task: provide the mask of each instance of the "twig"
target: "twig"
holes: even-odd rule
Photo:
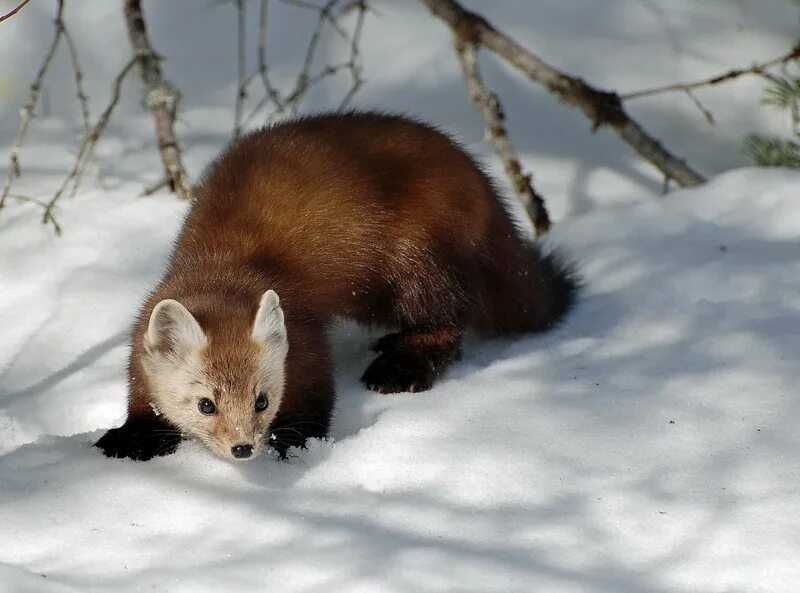
[[[46,203],[39,199],[34,197],[24,195],[16,194],[9,194],[8,199],[16,200],[22,202],[26,202],[35,204],[43,208],[46,208]]]
[[[88,98],[84,91],[83,84],[83,73],[81,69],[76,46],[71,34],[62,20],[61,25],[63,35],[68,47],[70,58],[72,64],[76,88],[77,97],[80,105],[83,127],[83,137],[85,138],[90,133],[91,125]],[[73,184],[71,197],[74,197],[80,186],[83,169],[81,169]],[[101,175],[98,163],[97,168],[98,179]]]
[[[329,12],[336,4],[339,0],[328,0],[326,4],[320,9],[313,5],[309,5],[303,2],[296,0],[282,0],[284,3],[318,10],[319,13],[316,25],[309,40],[306,51],[302,68],[297,78],[294,91],[292,91],[284,102],[288,104],[290,108],[290,113],[292,116],[296,115],[299,105],[309,88],[309,84],[310,72],[317,49],[323,27],[328,17]]]
[[[79,101],[84,129],[84,133],[88,131],[90,127],[90,116],[88,104],[88,98],[84,91],[83,84],[83,73],[80,66],[77,49],[71,34],[64,24],[62,20],[59,19],[61,23],[61,30],[68,47],[70,58],[73,68],[75,82],[78,101]]]
[[[62,18],[64,7],[64,0],[58,0],[57,10],[55,20],[55,32],[48,50],[31,86],[27,103],[23,107],[20,112],[20,124],[16,138],[10,154],[10,167],[0,200],[0,210],[4,207],[14,180],[21,175],[21,166],[19,158],[19,153],[24,142],[30,122],[35,116],[35,111],[39,98],[44,78],[51,64],[63,33]],[[25,4],[18,6],[17,11]]]
[[[701,87],[716,85],[745,75],[758,75],[775,66],[781,65],[800,58],[800,42],[788,52],[780,56],[764,62],[755,64],[749,68],[733,69],[709,78],[687,83],[678,83],[627,93],[620,95],[621,100],[627,101],[668,92],[674,92],[679,91],[688,92]]]
[[[151,195],[155,193],[161,189],[170,185],[170,178],[164,177],[156,182],[150,185],[145,187],[141,192],[139,197],[146,197]]]
[[[129,37],[145,88],[144,104],[153,114],[159,151],[166,174],[171,180],[170,186],[180,199],[188,199],[190,195],[190,184],[182,160],[181,149],[174,131],[174,124],[181,94],[162,75],[158,57],[155,53],[147,35],[141,0],[125,0],[124,10]]]
[[[695,186],[705,182],[705,178],[665,148],[626,113],[620,98],[616,93],[600,90],[575,77],[566,74],[554,68],[511,38],[494,28],[486,19],[465,9],[455,0],[420,0],[436,16],[448,24],[458,39],[485,47],[525,74],[530,80],[543,86],[563,102],[581,110],[591,123],[593,130],[605,125],[611,127],[623,141],[630,145],[639,155],[649,161],[667,176],[682,186]]]
[[[713,115],[710,110],[706,108],[692,90],[688,89],[687,88],[686,93],[689,98],[698,109],[703,115],[709,124],[715,125],[715,121]]]
[[[24,0],[15,8],[9,12],[4,15],[0,16],[0,23],[10,18],[20,11],[30,0]]]
[[[349,61],[345,64],[351,75],[351,86],[339,105],[340,110],[348,106],[354,95],[359,91],[363,84],[363,68],[361,60],[360,46],[364,23],[368,6],[365,0],[357,0],[351,5],[358,11],[355,25],[350,43],[350,56]]]
[[[246,17],[244,0],[236,0],[237,16],[237,62],[238,82],[235,105],[234,132],[233,134],[234,138],[238,138],[241,132],[241,121],[244,102],[247,96],[247,83],[250,81],[246,78],[245,67],[245,23]]]
[[[311,88],[325,79],[346,70],[350,73],[351,83],[340,104],[340,108],[346,107],[363,84],[360,46],[366,13],[370,9],[367,0],[355,0],[345,7],[343,13],[355,8],[357,13],[352,33],[348,33],[338,20],[335,11],[342,0],[327,0],[322,6],[301,0],[280,0],[281,3],[317,13],[316,22],[308,41],[300,69],[293,83],[285,93],[281,93],[271,80],[266,56],[268,13],[268,0],[261,0],[259,23],[258,54],[258,66],[256,71],[243,79],[240,89],[246,89],[250,82],[257,76],[261,79],[265,94],[257,103],[243,121],[240,127],[244,127],[268,106],[272,109],[267,119],[272,119],[287,113],[294,116],[298,111],[301,103]],[[312,73],[320,47],[320,41],[327,27],[349,45],[349,57],[346,62],[324,65],[316,73]]]
[[[620,96],[621,100],[626,101],[643,98],[665,93],[683,91],[711,125],[715,124],[713,114],[702,104],[693,91],[699,88],[716,85],[733,80],[746,75],[767,75],[766,71],[774,66],[783,65],[800,58],[800,42],[788,52],[783,55],[768,61],[755,64],[749,68],[743,69],[734,69],[718,75],[705,79],[689,83],[679,83],[628,93]]]
[[[484,121],[486,134],[502,161],[506,173],[520,201],[523,205],[538,235],[546,233],[550,227],[550,219],[542,197],[533,188],[530,175],[524,172],[515,149],[504,125],[505,114],[498,97],[487,88],[480,74],[477,62],[477,49],[474,43],[457,41],[456,48],[464,78],[472,103]]]
[[[265,91],[266,96],[281,110],[283,110],[283,104],[280,94],[272,84],[268,74],[268,67],[266,57],[267,29],[268,25],[268,4],[269,0],[261,0],[261,5],[259,21],[258,61],[258,73],[262,81]]]
[[[72,183],[76,183],[86,165],[91,159],[97,142],[102,135],[120,98],[122,84],[126,76],[137,62],[138,58],[133,58],[125,66],[116,77],[113,85],[111,98],[109,104],[99,117],[96,123],[85,137],[79,149],[72,169],[62,184],[46,205],[42,220],[43,224],[52,223],[57,234],[62,230],[53,217],[53,211],[56,204],[67,188]]]

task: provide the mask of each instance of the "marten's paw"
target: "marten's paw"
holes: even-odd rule
[[[402,392],[419,392],[429,390],[441,372],[433,362],[421,356],[389,350],[379,355],[366,370],[361,378],[362,383],[369,389],[384,394]]]
[[[121,427],[109,430],[94,446],[100,449],[107,457],[116,458],[128,458],[140,461],[146,461],[154,457],[171,454],[175,451],[182,438],[180,432],[164,422],[147,420],[127,422]]]
[[[392,351],[396,349],[397,345],[401,338],[402,334],[398,332],[399,333],[390,333],[376,340],[370,344],[370,349],[374,352],[379,353]]]

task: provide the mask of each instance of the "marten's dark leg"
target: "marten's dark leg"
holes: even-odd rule
[[[376,343],[373,349],[379,353],[360,379],[369,389],[382,393],[417,392],[429,390],[436,381],[461,354],[463,331],[476,305],[477,291],[476,284],[480,263],[473,253],[476,247],[470,243],[462,253],[449,241],[429,245],[428,250],[392,269],[389,283],[382,282],[388,289],[372,291],[374,301],[365,309],[373,315],[368,321],[400,327],[399,332],[385,336]]]
[[[333,374],[333,365],[327,340],[321,340],[319,335],[324,334],[324,327],[315,325],[307,328],[294,327],[294,351],[290,345],[287,361],[287,375],[288,379],[278,413],[270,427],[268,445],[278,453],[281,458],[286,458],[288,450],[292,447],[304,448],[309,438],[327,438],[336,398]]]
[[[292,447],[304,448],[309,437],[322,439],[327,437],[335,399],[335,393],[332,384],[324,384],[320,383],[306,392],[307,400],[304,406],[286,410],[278,415],[270,428],[268,445],[277,452],[281,459],[286,459],[288,449]]]
[[[384,336],[373,347],[380,354],[366,370],[361,379],[368,388],[381,393],[416,392],[428,390],[453,362],[460,357],[463,329],[454,325],[434,328],[404,328],[400,332]]]
[[[152,413],[129,414],[128,419],[121,427],[108,430],[95,444],[107,457],[118,458],[130,458],[134,460],[147,461],[154,457],[166,455],[174,453],[182,438],[180,431]]]

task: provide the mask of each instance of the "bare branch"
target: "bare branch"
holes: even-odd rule
[[[0,16],[0,23],[12,17],[20,11],[30,0],[24,0],[15,8],[9,12],[4,15]]]
[[[137,62],[138,58],[133,58],[125,66],[116,77],[113,85],[111,98],[109,103],[98,119],[96,123],[86,135],[79,149],[72,169],[59,188],[46,205],[42,220],[43,224],[52,223],[56,232],[60,235],[61,229],[55,220],[53,213],[56,204],[71,183],[77,183],[85,167],[92,159],[95,147],[99,139],[102,135],[109,121],[113,111],[120,99],[122,84],[125,78]]]
[[[144,104],[154,116],[159,151],[164,168],[171,181],[171,187],[180,199],[188,199],[190,195],[190,183],[182,162],[181,149],[174,131],[174,127],[180,96],[176,88],[164,79],[157,57],[148,38],[141,4],[141,0],[125,0],[125,15],[129,38],[131,43],[145,88]]]
[[[64,24],[62,19],[61,24],[61,30],[68,47],[71,63],[72,63],[78,101],[80,106],[83,126],[85,132],[89,130],[90,126],[90,117],[88,103],[88,99],[83,87],[83,73],[80,66],[77,49],[71,34]]]
[[[28,100],[20,112],[20,126],[10,154],[10,165],[7,179],[0,197],[0,210],[5,206],[6,199],[10,192],[14,179],[21,175],[21,166],[19,158],[19,153],[24,142],[30,122],[35,116],[35,111],[39,98],[44,78],[51,64],[63,33],[62,20],[64,5],[63,0],[58,0],[57,11],[55,19],[55,33],[44,59],[30,87]],[[17,11],[25,4],[18,6]]]
[[[623,94],[619,97],[624,101],[670,92],[681,91],[688,93],[697,88],[716,85],[725,82],[747,75],[760,75],[770,68],[788,63],[794,60],[800,59],[800,42],[789,51],[783,55],[761,63],[757,63],[749,68],[735,69],[704,79],[687,83],[678,83]]]
[[[233,136],[236,138],[241,134],[241,121],[244,102],[247,96],[247,85],[250,79],[246,77],[245,68],[245,23],[246,17],[244,0],[236,0],[237,18],[237,64],[238,82],[235,105],[234,130]]]
[[[291,115],[295,115],[299,106],[300,101],[302,100],[309,88],[309,84],[310,72],[317,49],[321,33],[330,11],[336,4],[339,0],[328,0],[326,4],[320,9],[313,5],[309,5],[314,9],[319,11],[317,22],[309,41],[307,47],[302,68],[297,78],[294,91],[292,91],[284,102],[289,104]],[[287,4],[291,4],[308,8],[307,4],[298,0],[281,0]]]
[[[715,125],[715,121],[713,115],[702,103],[692,90],[688,89],[686,91],[687,95],[693,103],[703,115],[707,121],[711,125]]]
[[[420,0],[436,16],[449,25],[457,39],[485,47],[525,74],[530,80],[543,86],[563,102],[581,110],[590,121],[594,131],[601,126],[609,126],[642,157],[649,161],[667,176],[682,186],[694,186],[705,182],[704,177],[670,152],[643,129],[626,112],[617,93],[600,90],[582,80],[559,71],[506,35],[494,28],[486,19],[465,9],[455,0]]]
[[[502,161],[505,171],[518,198],[523,205],[538,235],[546,233],[550,227],[550,219],[542,197],[533,188],[530,175],[524,172],[515,149],[504,125],[505,114],[498,97],[487,88],[480,74],[477,62],[477,50],[474,43],[464,43],[457,41],[456,47],[466,85],[472,102],[484,121],[486,134]]]
[[[283,4],[316,13],[316,22],[308,41],[301,66],[294,82],[285,93],[280,92],[270,79],[266,55],[268,14],[268,0],[261,0],[259,21],[258,64],[257,70],[250,75],[241,79],[240,90],[245,89],[256,76],[260,77],[264,90],[264,95],[245,118],[240,127],[244,127],[266,108],[271,108],[271,112],[266,119],[270,120],[287,113],[296,115],[303,100],[311,88],[325,79],[344,71],[349,72],[351,83],[340,104],[340,108],[347,106],[363,84],[360,46],[366,13],[370,9],[367,0],[355,0],[343,8],[341,14],[356,12],[355,22],[351,34],[340,23],[336,11],[342,0],[328,0],[320,6],[303,0],[279,0]],[[347,43],[349,48],[349,58],[344,62],[326,64],[314,73],[322,36],[327,28]]]
[[[62,32],[68,48],[76,85],[76,91],[81,111],[84,138],[89,135],[91,128],[90,114],[88,100],[83,88],[83,73],[81,69],[76,46],[71,34],[62,19],[61,24]],[[83,169],[81,169],[73,184],[72,191],[72,197],[74,197],[80,186]],[[99,164],[97,165],[98,179],[100,176]]]
[[[266,57],[266,52],[268,17],[268,4],[269,0],[261,0],[261,5],[259,21],[258,63],[258,72],[265,90],[266,97],[274,103],[278,109],[282,111],[284,107],[280,94],[271,83],[268,73],[268,69]]]
[[[40,207],[44,208],[46,207],[46,203],[34,197],[29,196],[25,195],[15,194],[9,194],[8,199],[16,200],[20,202],[33,203]]]
[[[145,187],[140,194],[139,197],[146,197],[151,195],[155,193],[161,189],[170,186],[170,180],[168,177],[164,177],[156,182],[150,185]]]
[[[350,55],[349,60],[346,64],[351,76],[351,85],[340,104],[339,108],[342,109],[348,105],[354,96],[360,89],[363,84],[363,68],[361,60],[360,47],[364,23],[368,6],[365,0],[356,0],[351,6],[357,10],[356,22],[350,43]]]

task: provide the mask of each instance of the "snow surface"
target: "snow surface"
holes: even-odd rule
[[[126,338],[138,301],[159,275],[186,206],[163,194],[137,199],[141,186],[159,176],[149,119],[136,110],[135,84],[126,87],[126,103],[99,149],[106,188],[88,178],[84,190],[59,208],[62,238],[38,224],[39,209],[15,202],[0,215],[0,592],[77,591],[528,592],[567,593],[793,593],[798,590],[800,546],[800,346],[800,173],[749,169],[727,172],[702,188],[661,196],[658,176],[606,131],[592,137],[580,117],[487,60],[486,71],[506,101],[517,142],[558,222],[549,240],[581,263],[587,291],[568,323],[552,333],[519,341],[469,342],[464,359],[428,394],[383,396],[363,390],[357,379],[371,358],[366,348],[372,336],[347,323],[334,330],[340,400],[330,442],[314,442],[287,464],[265,459],[233,466],[186,442],[175,455],[145,463],[105,460],[90,443],[124,418]],[[504,0],[491,19],[566,69],[622,91],[701,76],[783,51],[796,35],[797,13],[785,1],[571,0],[539,6],[533,19],[527,2]],[[381,3],[378,24],[368,29],[367,84],[357,103],[419,113],[459,134],[472,150],[486,154],[478,121],[465,98],[447,34],[412,3]],[[181,135],[193,174],[219,150],[230,131],[233,14],[219,5],[187,12],[194,2],[148,3],[159,14],[153,32],[170,76],[187,92]],[[745,81],[701,96],[717,114],[718,128],[708,128],[683,96],[664,97],[635,108],[643,124],[710,174],[743,164],[737,142],[746,132],[783,126],[756,105],[761,83]],[[47,197],[70,166],[77,123],[59,93],[73,93],[69,78],[56,76],[48,85],[50,115],[33,124],[19,192]],[[13,139],[13,114],[42,50],[51,8],[37,1],[2,29],[0,52],[16,57],[0,75],[0,154]],[[71,16],[83,47],[91,47],[87,79],[95,108],[102,105],[113,70],[126,60],[118,4],[95,2]],[[311,109],[331,107],[339,97],[329,88],[311,96]],[[185,32],[174,36],[169,24],[186,13]],[[183,43],[194,33],[202,44]]]
[[[337,329],[339,407],[330,442],[316,442],[287,465],[264,458],[243,466],[220,461],[190,442],[173,456],[142,464],[104,459],[89,443],[123,416],[125,335],[139,297],[157,276],[183,208],[167,195],[138,201],[129,185],[113,193],[86,192],[79,207],[64,208],[65,237],[57,240],[26,223],[23,210],[0,219],[2,367],[0,422],[0,590],[78,590],[261,591],[272,586],[291,591],[779,592],[796,591],[800,542],[800,451],[797,355],[800,311],[800,214],[797,201],[800,173],[742,170],[724,175],[703,188],[588,214],[559,224],[552,239],[579,260],[588,286],[583,301],[566,325],[549,335],[510,342],[473,343],[447,378],[426,394],[383,396],[365,391],[356,380],[368,361],[368,337],[349,324]]]

